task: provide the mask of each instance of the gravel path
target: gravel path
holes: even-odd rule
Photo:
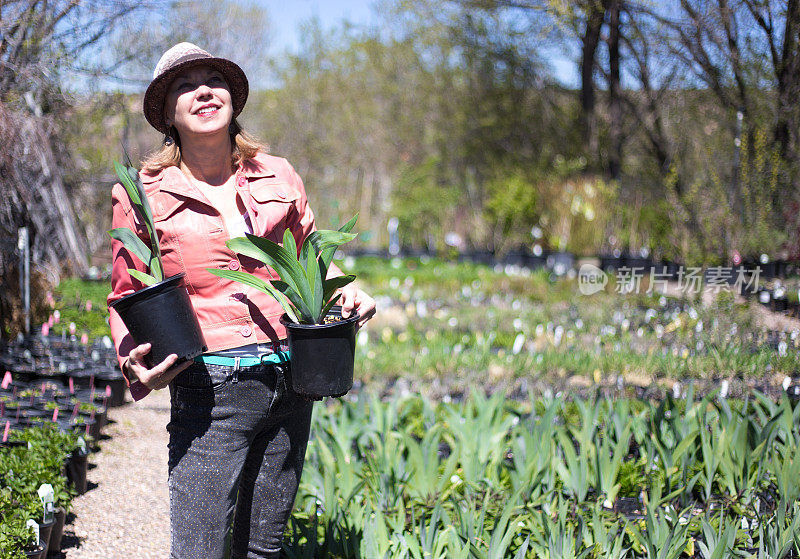
[[[170,536],[167,479],[167,434],[165,427],[169,419],[169,391],[165,389],[151,394],[138,403],[128,402],[124,406],[110,409],[110,418],[114,423],[107,426],[103,432],[110,437],[100,441],[101,451],[90,455],[88,476],[89,491],[74,500],[72,524],[65,528],[62,557],[73,559],[139,558],[143,559],[168,557]]]

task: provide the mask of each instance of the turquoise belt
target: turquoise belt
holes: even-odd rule
[[[262,355],[258,357],[235,357],[215,355],[201,355],[194,358],[194,361],[206,364],[225,366],[229,366],[238,368],[245,367],[250,367],[268,364],[279,364],[289,362],[290,355],[288,351],[284,352],[281,351]]]

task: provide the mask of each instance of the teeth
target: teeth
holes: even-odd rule
[[[210,112],[214,111],[217,109],[214,107],[207,107],[209,108],[205,108],[198,111],[198,114],[206,114]]]

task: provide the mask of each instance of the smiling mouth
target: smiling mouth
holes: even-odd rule
[[[216,107],[210,106],[212,107],[205,107],[197,111],[195,114],[199,116],[207,116],[216,113],[219,109],[220,108]]]

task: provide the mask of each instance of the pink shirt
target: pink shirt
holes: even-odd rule
[[[235,282],[212,275],[205,268],[213,267],[250,272],[265,280],[277,279],[277,274],[270,268],[257,261],[233,252],[224,244],[230,237],[225,221],[211,203],[177,167],[169,167],[154,175],[139,173],[152,209],[166,277],[182,272],[186,274],[184,280],[210,352],[260,342],[277,341],[286,337],[285,329],[278,321],[283,312],[278,302],[269,295]],[[256,158],[246,161],[236,172],[235,187],[245,204],[253,233],[281,244],[286,228],[292,232],[298,247],[315,227],[313,212],[309,207],[302,179],[285,159],[259,153]],[[108,304],[145,286],[126,272],[129,267],[145,271],[145,265],[129,253],[119,241],[112,240],[113,266]],[[113,227],[129,227],[147,242],[146,230],[133,211],[127,193],[119,183],[112,189]],[[129,333],[116,312],[110,308],[110,328],[121,364],[135,346]],[[129,387],[136,401],[151,391],[137,381]],[[330,275],[342,275],[338,268],[331,266]]]

